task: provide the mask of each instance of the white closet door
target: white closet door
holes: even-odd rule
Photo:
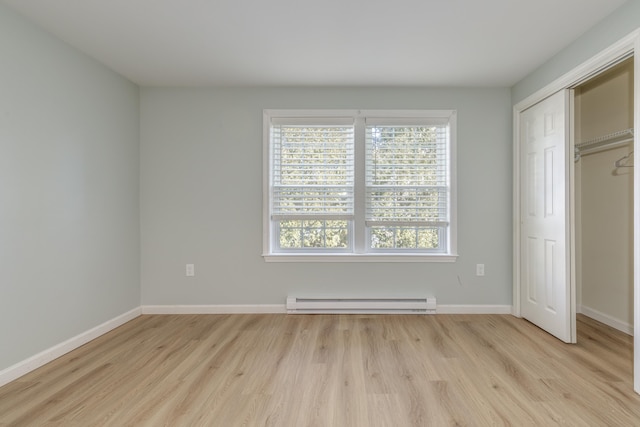
[[[571,321],[573,314],[570,274],[570,243],[568,229],[568,194],[569,178],[566,164],[568,131],[569,91],[560,91],[521,113],[519,142],[521,155],[520,162],[521,180],[521,291],[520,295],[521,315],[528,320],[565,342],[575,342],[575,322]]]

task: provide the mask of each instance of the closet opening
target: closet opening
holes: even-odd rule
[[[634,133],[634,63],[633,56],[574,88],[574,152],[575,260],[576,312],[612,327],[633,336],[634,314],[634,216],[634,166],[633,161]]]

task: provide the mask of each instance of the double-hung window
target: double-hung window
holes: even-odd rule
[[[267,261],[454,261],[456,256],[454,155],[455,151],[455,110],[408,110],[400,111],[264,110],[264,256]]]

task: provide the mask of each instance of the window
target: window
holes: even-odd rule
[[[455,149],[455,111],[328,111],[299,111],[265,110],[264,115],[264,182],[264,253],[266,261],[381,261],[455,261],[455,188],[453,170]]]

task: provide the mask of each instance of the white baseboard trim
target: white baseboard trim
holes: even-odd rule
[[[513,310],[511,305],[438,305],[437,307],[436,314],[512,314]]]
[[[257,305],[145,305],[141,306],[142,314],[241,314],[264,313],[278,313],[276,314],[286,313],[286,309],[285,304],[275,304],[271,305],[263,304]]]
[[[67,340],[14,365],[0,371],[0,387],[40,367],[77,348],[110,331],[135,318],[142,314],[140,306],[119,316]]]
[[[583,305],[578,307],[578,312],[582,314],[629,335],[633,336],[634,332],[633,329],[633,325],[620,320],[599,311]]]
[[[271,305],[142,305],[142,314],[241,314],[262,313],[281,314],[286,313],[286,306],[283,304],[275,304]],[[436,314],[512,314],[512,305],[437,305]]]

